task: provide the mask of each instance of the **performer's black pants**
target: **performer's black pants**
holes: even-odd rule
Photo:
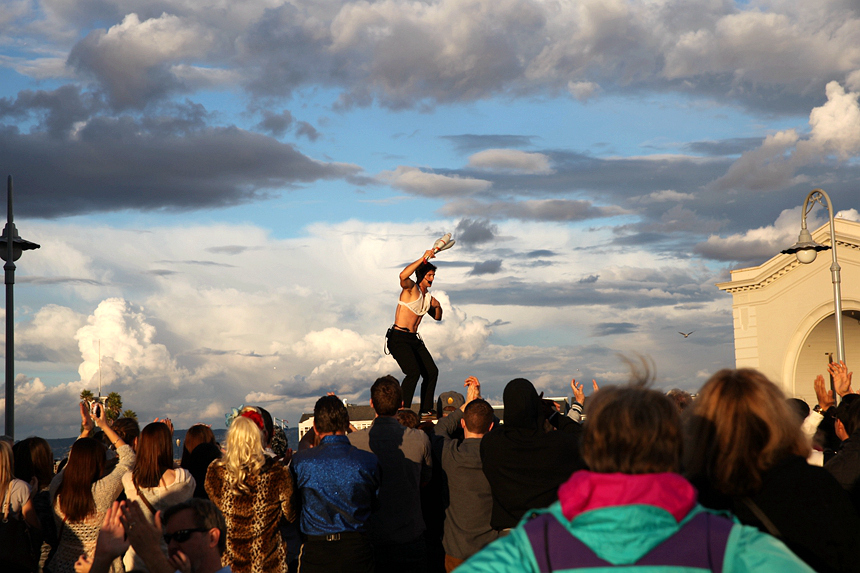
[[[402,384],[404,407],[410,409],[419,376],[422,378],[420,401],[420,411],[425,412],[434,410],[434,395],[438,374],[438,369],[425,345],[419,338],[417,334],[390,328],[387,334],[387,347],[405,375]]]

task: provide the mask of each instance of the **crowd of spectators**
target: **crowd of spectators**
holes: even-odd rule
[[[9,572],[288,573],[390,573],[596,571],[616,567],[646,571],[860,571],[860,401],[843,362],[827,366],[836,392],[828,391],[823,375],[815,378],[816,406],[789,397],[758,371],[747,369],[717,371],[694,396],[677,388],[665,393],[655,390],[645,362],[624,386],[597,386],[586,400],[582,385],[572,381],[570,408],[543,397],[529,380],[513,378],[503,390],[503,421],[481,394],[481,383],[473,376],[464,381],[465,393],[444,392],[437,401],[437,419],[429,421],[404,408],[400,382],[388,375],[373,382],[369,400],[376,417],[368,428],[355,430],[343,401],[331,394],[321,397],[314,406],[313,429],[294,452],[285,449],[265,408],[247,407],[233,412],[225,443],[218,444],[210,427],[198,423],[187,430],[180,463],[173,459],[173,426],[166,418],[141,427],[128,417],[109,422],[103,407],[80,404],[82,431],[66,458],[56,467],[47,441],[38,437],[0,443],[0,571]]]

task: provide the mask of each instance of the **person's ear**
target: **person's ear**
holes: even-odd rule
[[[208,543],[210,547],[217,547],[220,539],[220,530],[217,528],[211,528],[208,533]]]
[[[466,430],[466,426],[465,421],[462,417],[460,420],[461,429],[462,427],[465,431]]]
[[[495,424],[496,423],[492,422],[491,423],[488,428],[487,431],[488,432],[492,430]]]

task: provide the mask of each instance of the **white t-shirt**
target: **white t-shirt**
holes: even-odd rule
[[[9,515],[18,514],[19,516],[24,504],[30,499],[30,489],[28,484],[22,480],[13,478],[9,484],[8,488],[9,500]],[[0,519],[5,509],[5,499],[0,501]]]

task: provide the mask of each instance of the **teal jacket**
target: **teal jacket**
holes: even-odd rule
[[[474,573],[539,572],[551,570],[539,563],[525,525],[536,516],[548,514],[595,555],[602,565],[583,565],[590,560],[568,556],[569,565],[565,568],[552,568],[553,573],[610,571],[616,566],[626,565],[626,570],[671,538],[697,516],[709,511],[696,503],[696,490],[678,474],[601,474],[579,470],[559,490],[559,500],[548,508],[529,513],[510,534],[492,543],[457,569],[457,573]],[[734,523],[726,525],[725,550],[722,559],[722,573],[771,572],[788,573],[813,571],[779,540],[754,528]],[[679,556],[677,561],[658,566],[641,566],[641,571],[699,572],[710,569],[685,563]],[[541,550],[542,558],[544,551],[564,552],[578,551],[568,535],[547,538],[549,547]],[[706,534],[700,543],[708,544]]]

